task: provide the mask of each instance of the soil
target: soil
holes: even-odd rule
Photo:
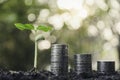
[[[69,72],[67,76],[59,75],[60,76],[55,76],[52,72],[43,70],[44,71],[40,71],[34,72],[35,71],[29,72],[31,71],[26,72],[22,71],[14,71],[0,70],[0,80],[120,80],[120,72],[117,72],[113,74],[102,74],[98,73],[95,71],[91,72],[93,73],[89,73],[85,74],[87,73],[82,73],[78,75],[73,71]]]

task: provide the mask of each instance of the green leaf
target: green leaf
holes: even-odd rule
[[[29,30],[33,30],[34,28],[35,27],[31,24],[27,24],[17,23],[15,24],[16,28],[17,28],[21,30],[26,30],[24,29]]]
[[[35,27],[31,24],[25,24],[25,29],[29,30],[33,30],[34,28]]]
[[[25,28],[24,24],[18,23],[15,24],[16,28],[17,28],[21,30],[24,30]]]
[[[45,26],[41,25],[37,27],[37,30],[41,30],[46,32],[52,30],[52,27],[48,26]]]

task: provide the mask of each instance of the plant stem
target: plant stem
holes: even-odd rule
[[[37,66],[37,54],[38,56],[37,49],[37,40],[35,38],[35,47],[34,60],[34,66],[36,72]],[[36,35],[36,31],[35,29],[35,33]]]

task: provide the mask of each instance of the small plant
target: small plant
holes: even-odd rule
[[[16,28],[18,28],[20,30],[34,30],[35,34],[34,32],[35,36],[38,30],[40,30],[46,32],[50,31],[51,29],[52,31],[52,28],[48,26],[45,26],[41,25],[37,27],[35,27],[31,24],[27,24],[17,23],[15,24]],[[38,50],[37,52],[38,48],[37,50],[37,43],[38,39],[39,38],[35,37],[35,46],[34,59],[34,68],[36,71],[37,67],[37,60]],[[41,38],[42,38],[42,37],[41,36]]]

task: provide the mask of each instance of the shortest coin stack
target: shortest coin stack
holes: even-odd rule
[[[108,74],[112,74],[115,73],[115,62],[113,61],[98,61],[97,64],[97,69],[98,73]]]
[[[51,71],[57,76],[62,75],[66,75],[68,72],[68,46],[63,44],[54,44],[52,45],[51,54]]]
[[[84,73],[91,73],[92,71],[92,64],[91,66],[92,63],[91,58],[91,54],[77,54],[75,55],[74,56],[74,62],[75,68],[74,66],[75,71],[77,74]]]

